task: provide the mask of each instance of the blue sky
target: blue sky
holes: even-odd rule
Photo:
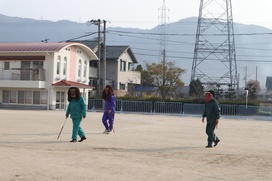
[[[157,10],[163,5],[163,0],[105,0],[101,1],[93,0],[79,0],[75,1],[69,0],[0,0],[0,14],[18,17],[56,21],[65,19],[83,23],[92,19],[103,19],[110,22],[107,26],[117,27],[115,26],[124,27],[135,27],[145,29],[149,29],[159,24],[160,11]],[[272,13],[271,9],[272,5],[272,0],[234,0],[232,2],[234,23],[235,22],[246,24],[254,24],[263,26],[272,29]],[[200,0],[165,0],[165,2],[167,9],[168,22],[175,22],[182,19],[194,16],[197,17],[198,15]]]

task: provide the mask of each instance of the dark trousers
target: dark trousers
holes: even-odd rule
[[[216,125],[216,123],[215,122],[211,122],[210,124],[210,122],[206,124],[206,134],[208,135],[208,139],[206,140],[208,140],[208,144],[210,144],[211,146],[212,142],[214,142],[219,140],[219,139],[214,132]]]

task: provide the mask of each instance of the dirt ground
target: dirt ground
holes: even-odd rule
[[[115,121],[115,132],[108,135],[102,134],[104,130],[101,120],[102,112],[87,112],[87,118],[83,120],[82,126],[86,134],[87,140],[75,143],[70,143],[72,126],[71,119],[68,119],[59,140],[57,137],[64,122],[65,111],[34,111],[0,110],[1,115],[0,138],[0,181],[7,181],[88,181],[92,180],[97,181],[170,181],[193,180],[202,181],[225,180],[241,181],[258,180],[272,180],[272,121],[240,118],[233,119],[222,117],[216,132],[221,141],[216,147],[205,149],[207,137],[205,133],[205,125],[201,121],[201,116],[177,116],[157,115],[125,114],[117,113]]]

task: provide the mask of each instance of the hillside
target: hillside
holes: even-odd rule
[[[85,23],[78,23],[66,20],[54,22],[45,20],[38,20],[15,17],[11,17],[0,15],[0,42],[39,42],[46,39],[50,42],[66,41],[74,38],[83,37],[79,40],[94,39],[97,35],[97,27],[94,25],[89,26]],[[272,30],[260,26],[252,25],[247,25],[234,23],[237,66],[237,70],[239,74],[240,87],[243,87],[245,83],[244,80],[246,73],[247,75],[246,80],[255,79],[257,78],[260,82],[262,87],[265,87],[266,76],[272,76],[272,68],[270,60],[272,57],[271,44],[272,36]],[[152,62],[158,62],[160,59],[160,25],[151,29],[139,29],[131,28],[111,27],[110,22],[107,24],[106,45],[129,45],[134,53],[139,63],[143,65],[145,61]],[[168,61],[175,61],[177,66],[186,69],[186,73],[182,75],[182,80],[188,85],[190,80],[192,63],[194,50],[195,36],[197,25],[197,17],[190,17],[192,18],[183,19],[177,22],[166,25],[166,56]]]

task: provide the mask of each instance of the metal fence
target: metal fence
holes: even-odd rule
[[[135,113],[139,113],[162,114],[195,114],[202,115],[204,108],[204,104],[196,104],[176,102],[166,102],[138,101],[116,100],[116,101],[116,111],[122,113],[122,112]],[[221,104],[221,115],[230,116],[272,116],[272,105],[260,106],[233,105]],[[89,99],[88,104],[88,110],[93,111],[103,111],[103,99]]]

